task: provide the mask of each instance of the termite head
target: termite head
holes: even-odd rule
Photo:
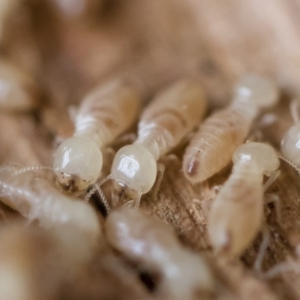
[[[103,161],[101,152],[98,146],[91,139],[83,137],[71,137],[63,142],[58,148],[55,154],[53,167],[57,177],[57,183],[61,189],[69,193],[74,193],[86,190],[91,184],[96,182],[100,175]]]
[[[283,155],[297,166],[300,166],[299,146],[300,144],[300,124],[295,124],[287,131],[283,138],[281,142],[281,150]]]
[[[256,165],[263,173],[263,174],[268,176],[279,168],[280,163],[277,155],[274,149],[269,145],[262,143],[253,142],[249,142],[240,146],[235,152],[233,156],[233,160],[234,164],[241,162],[250,162]]]
[[[120,149],[117,153],[113,161],[111,172],[112,179],[114,180],[114,188],[119,190],[120,192],[132,195],[133,191],[138,195],[147,193],[153,186],[156,178],[157,170],[157,165],[155,160],[153,156],[147,149],[142,146],[137,144],[128,145]]]
[[[234,99],[251,103],[255,104],[258,108],[266,108],[272,106],[276,104],[279,98],[279,92],[278,88],[275,83],[268,78],[252,74],[248,74],[241,78],[241,79],[236,86],[234,92]]]

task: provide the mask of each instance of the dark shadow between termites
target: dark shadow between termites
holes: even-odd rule
[[[105,218],[107,217],[108,213],[107,209],[103,203],[99,194],[96,190],[90,197],[90,201],[93,206],[94,206],[97,211],[101,213],[101,215]],[[87,191],[89,192],[93,187],[92,187]]]

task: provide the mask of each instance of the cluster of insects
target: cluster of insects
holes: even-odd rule
[[[155,196],[159,191],[165,168],[160,159],[188,142],[182,160],[182,171],[189,184],[200,185],[233,163],[231,174],[220,188],[208,212],[207,235],[214,254],[229,260],[239,258],[250,245],[263,227],[265,191],[280,175],[280,158],[286,161],[298,171],[300,167],[300,125],[298,109],[300,104],[296,101],[292,102],[291,113],[295,123],[283,137],[280,156],[271,145],[250,140],[254,122],[262,111],[276,105],[279,98],[278,88],[270,79],[256,75],[244,75],[235,86],[231,103],[226,107],[206,117],[208,104],[200,82],[193,78],[182,79],[165,88],[156,95],[145,108],[141,108],[142,98],[138,86],[132,78],[121,77],[99,84],[83,98],[73,117],[75,131],[72,136],[64,140],[54,152],[53,166],[29,166],[5,165],[0,167],[0,194],[2,202],[25,217],[29,223],[37,221],[41,227],[54,230],[73,230],[84,245],[86,256],[93,252],[99,240],[105,238],[108,245],[128,259],[140,271],[151,275],[157,286],[157,292],[165,299],[193,299],[197,293],[208,295],[214,294],[217,284],[205,258],[190,251],[182,246],[169,226],[142,211],[143,195],[152,191]],[[30,75],[3,59],[0,63],[0,109],[10,111],[27,111],[36,107],[39,91]],[[111,166],[110,174],[102,175],[104,149],[110,146],[118,137],[132,129],[137,123],[137,133],[133,142],[122,147],[115,153]],[[90,204],[89,200],[94,192],[98,192],[106,211],[106,218],[102,218]],[[106,197],[101,188],[106,181],[111,181],[111,196]],[[8,0],[2,3],[1,14],[9,13]],[[267,274],[276,274],[278,268]],[[5,16],[0,16],[0,20],[5,20]],[[90,1],[92,7],[95,1]]]

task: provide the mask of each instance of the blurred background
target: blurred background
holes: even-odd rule
[[[131,0],[12,0],[10,2],[20,2],[13,12],[4,31],[2,51],[6,56],[33,72],[45,87],[48,98],[58,103],[73,103],[79,100],[88,89],[108,77],[124,73],[130,74],[139,78],[146,99],[163,85],[185,75],[195,75],[200,77],[212,103],[222,105],[227,102],[231,86],[238,76],[246,72],[256,72],[271,76],[285,89],[292,94],[298,92],[298,84],[300,61],[299,55],[300,43],[299,37],[300,23],[299,18],[300,0],[224,0],[167,0],[163,1]]]

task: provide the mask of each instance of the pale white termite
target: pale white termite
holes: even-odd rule
[[[34,81],[32,77],[27,73],[11,63],[1,58],[0,63],[0,111],[24,111],[29,110],[35,107],[37,103],[38,94],[39,94],[37,86]]]
[[[299,99],[292,101],[292,102],[290,107],[292,116],[295,124],[286,132],[281,142],[281,151],[283,155],[287,160],[287,162],[297,169],[300,167],[300,131],[299,108],[299,104],[300,106]]]
[[[122,207],[111,211],[106,220],[105,225],[105,233],[109,244],[123,255],[137,265],[140,271],[147,272],[158,277],[156,293],[160,295],[165,299],[195,299],[203,291],[206,295],[214,291],[214,283],[212,274],[207,264],[200,255],[196,255],[183,247],[178,241],[172,228],[162,222],[146,214],[140,210],[131,209],[126,207]]]
[[[12,208],[16,210],[22,215],[30,221],[38,220],[40,226],[46,228],[57,227],[59,228],[63,226],[76,228],[76,230],[82,232],[88,243],[95,244],[101,233],[100,226],[97,215],[89,205],[85,202],[80,201],[62,194],[48,181],[44,178],[38,177],[36,173],[16,166],[5,166],[0,168],[0,193],[1,201]]]
[[[60,187],[65,191],[72,193],[79,191],[83,191],[96,182],[100,175],[103,160],[101,149],[111,143],[115,138],[132,125],[138,114],[140,100],[137,91],[133,85],[123,79],[119,79],[100,86],[95,89],[84,98],[78,110],[75,121],[75,132],[73,137],[66,139],[58,148],[55,154],[53,166],[55,172],[57,176],[57,181]]]
[[[264,175],[271,176],[269,180],[274,180],[279,173],[275,171],[279,168],[279,159],[274,149],[270,145],[259,143],[250,142],[238,147],[233,156],[234,165],[231,176],[228,179],[213,202],[208,218],[208,232],[211,243],[216,252],[222,252],[231,257],[239,256],[249,245],[256,235],[262,223],[263,218],[264,190],[263,179]]]
[[[252,124],[260,109],[274,105],[278,99],[278,90],[275,84],[267,78],[260,77],[256,75],[247,75],[240,80],[235,89],[233,100],[230,106],[214,114],[203,122],[187,148],[183,160],[183,171],[186,178],[193,183],[202,182],[215,174],[228,165],[234,152],[238,146],[242,144],[249,133]]]
[[[128,145],[120,149],[117,153],[113,161],[110,178],[114,179],[114,186],[115,190],[121,189],[125,193],[131,193],[137,199],[136,206],[138,206],[141,195],[146,193],[153,187],[157,174],[157,160],[170,151],[194,128],[199,124],[205,112],[206,106],[206,100],[199,83],[193,80],[183,80],[174,84],[167,88],[158,95],[143,112],[138,125],[138,138],[132,145]]]

